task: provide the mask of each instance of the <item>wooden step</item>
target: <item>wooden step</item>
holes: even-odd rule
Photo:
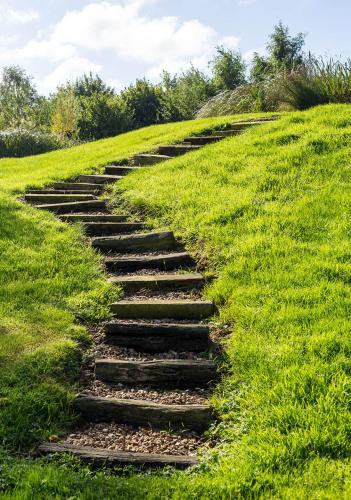
[[[159,429],[167,429],[170,427],[174,429],[182,428],[199,432],[205,431],[209,426],[211,422],[212,412],[210,406],[206,405],[168,405],[160,404],[150,401],[140,400],[118,399],[98,397],[87,395],[79,395],[74,402],[74,408],[82,415],[85,420],[95,422],[106,422],[113,421],[117,423],[138,426],[149,426]]]
[[[134,156],[134,158],[133,159],[136,165],[140,165],[142,166],[147,165],[151,165],[155,164],[171,159],[171,156],[158,154],[141,154]]]
[[[116,182],[122,178],[122,176],[108,175],[81,175],[78,177],[78,181],[84,183],[91,183],[100,185],[103,184],[112,183]]]
[[[273,120],[258,120],[256,121],[240,122],[231,124],[230,126],[231,127],[221,131],[215,131],[214,134],[219,137],[225,137],[239,134],[240,133],[247,129],[252,127],[261,125],[268,122]]]
[[[132,348],[140,352],[165,352],[171,350],[182,352],[188,351],[199,352],[203,352],[208,349],[210,344],[209,329],[208,325],[194,324],[172,323],[132,322],[113,321],[106,324],[104,328],[107,343],[121,347]]]
[[[93,195],[89,194],[90,195],[80,194],[69,195],[61,194],[26,194],[24,198],[29,203],[53,204],[62,203],[77,202],[94,200],[97,198]]]
[[[86,463],[96,467],[113,467],[132,466],[144,468],[157,468],[171,466],[180,469],[185,469],[197,464],[197,458],[193,456],[161,455],[159,454],[137,453],[118,451],[112,451],[100,448],[85,447],[67,444],[49,443],[45,443],[38,448],[38,452],[43,455],[54,456],[58,454],[71,454]]]
[[[123,215],[98,214],[88,214],[90,215],[82,214],[69,214],[60,216],[60,220],[61,219],[68,222],[81,222],[79,223],[85,222],[89,223],[104,222],[119,223],[126,222],[128,217]]]
[[[99,191],[83,190],[79,191],[75,190],[67,190],[47,189],[43,189],[41,190],[29,190],[28,189],[27,194],[39,194],[60,195],[99,195],[100,193]]]
[[[131,385],[138,384],[148,386],[154,386],[163,388],[202,387],[207,385],[216,379],[217,373],[216,366],[214,362],[206,360],[162,360],[141,362],[111,359],[96,359],[95,364],[95,375],[98,380],[109,383],[117,383]]]
[[[166,318],[200,320],[214,315],[214,305],[212,301],[173,300],[154,300],[132,301],[124,300],[111,304],[111,311],[117,318],[124,319],[161,319]]]
[[[241,132],[241,130],[235,130],[227,129],[229,130],[217,131],[216,130],[216,135],[219,136],[221,136],[223,138],[232,136],[237,135],[239,135]]]
[[[173,157],[179,156],[190,152],[195,151],[201,148],[201,146],[195,145],[188,145],[181,144],[177,145],[168,145],[160,146],[158,150],[159,154],[168,156]]]
[[[54,204],[36,205],[35,208],[43,210],[47,210],[59,214],[66,214],[76,212],[84,212],[82,211],[91,212],[101,212],[107,210],[107,207],[105,202],[101,200],[94,200],[90,201],[76,202]]]
[[[166,271],[175,269],[177,268],[194,266],[194,262],[188,252],[179,252],[177,253],[173,253],[156,255],[126,256],[121,257],[117,256],[109,257],[105,257],[105,265],[109,271],[129,270],[130,271],[146,269],[158,269]]]
[[[240,122],[234,123],[230,125],[230,129],[235,130],[243,130],[256,126],[260,125],[265,122],[259,121],[246,121],[244,122]]]
[[[102,190],[102,186],[99,186],[93,183],[88,183],[62,182],[58,182],[53,185],[54,189],[62,190],[81,191],[101,192]]]
[[[209,136],[195,136],[187,137],[184,142],[190,145],[205,145],[217,142],[223,139],[223,137],[221,136],[215,135]]]
[[[94,238],[92,241],[92,245],[96,248],[107,251],[112,250],[116,252],[130,251],[149,250],[153,251],[160,250],[168,250],[174,248],[176,244],[174,237],[173,232],[156,232],[154,233],[148,233],[125,235],[121,235],[106,237]]]
[[[223,130],[219,131],[215,131],[215,135],[222,138],[225,137],[230,136],[237,135],[244,131],[245,130],[254,126],[257,126],[265,123],[265,121],[260,121],[256,122],[242,122],[231,125],[230,128]]]
[[[145,224],[141,223],[126,223],[116,222],[118,223],[110,222],[84,222],[85,229],[87,234],[91,236],[104,236],[123,233],[132,233],[140,230],[145,229]]]
[[[170,288],[185,288],[190,289],[199,287],[204,284],[204,279],[202,275],[197,273],[191,274],[159,274],[151,275],[115,276],[110,278],[109,281],[114,284],[122,286],[124,290],[128,292],[141,290],[145,289],[150,290],[160,290]]]
[[[114,175],[121,176],[126,175],[134,171],[138,171],[141,167],[133,166],[121,166],[109,165],[105,167],[105,174],[108,175]]]

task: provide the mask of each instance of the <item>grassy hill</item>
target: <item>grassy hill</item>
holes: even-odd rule
[[[97,322],[108,317],[108,305],[118,292],[109,285],[103,275],[100,257],[87,245],[83,234],[80,230],[61,223],[51,214],[38,211],[16,200],[29,186],[39,188],[59,179],[66,179],[81,173],[97,170],[110,162],[129,158],[138,152],[151,150],[160,144],[180,140],[190,133],[196,133],[210,127],[225,125],[231,118],[200,120],[190,122],[150,127],[110,139],[103,140],[73,148],[27,158],[0,160],[0,419],[0,443],[13,450],[33,445],[39,440],[59,432],[70,420],[68,409],[72,386],[80,367],[81,347],[89,342],[89,337],[85,329],[75,321],[75,317],[90,322]]]
[[[347,106],[324,106],[307,112],[283,115],[281,119],[185,156],[129,175],[114,188],[114,199],[119,208],[130,206],[145,213],[151,226],[172,228],[217,278],[205,291],[220,306],[220,323],[227,333],[223,341],[226,347],[225,376],[213,399],[223,421],[212,433],[220,439],[220,445],[196,473],[111,476],[107,473],[95,475],[68,462],[56,467],[45,462],[7,461],[0,472],[0,488],[12,489],[11,496],[19,498],[41,497],[118,498],[231,498],[260,496],[282,498],[347,498],[351,492],[351,405],[351,321],[351,264],[351,108]],[[1,202],[1,251],[0,278],[5,280],[0,292],[0,360],[1,366],[0,437],[5,445],[32,444],[41,436],[59,431],[69,420],[70,388],[79,367],[79,344],[89,341],[84,328],[75,324],[73,313],[88,320],[106,317],[111,290],[104,282],[98,257],[86,246],[81,233],[16,202],[12,193],[29,185],[38,186],[88,170],[187,135],[222,123],[226,118],[153,127],[66,151],[33,158],[0,162]],[[18,414],[15,430],[10,418]]]

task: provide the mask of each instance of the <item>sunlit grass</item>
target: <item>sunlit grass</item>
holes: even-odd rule
[[[52,465],[41,462],[9,462],[2,470],[3,483],[14,498],[50,497],[107,498],[299,498],[346,498],[350,497],[351,415],[351,315],[351,231],[351,108],[347,106],[324,106],[307,112],[284,115],[279,121],[267,124],[185,156],[129,175],[115,187],[114,200],[122,211],[127,207],[144,212],[151,227],[172,229],[183,238],[191,252],[217,277],[204,293],[219,305],[219,322],[227,333],[223,340],[227,355],[226,371],[213,399],[221,421],[212,433],[220,441],[211,458],[193,473],[112,476],[106,473],[95,475],[68,460]],[[43,434],[42,429],[54,432],[68,421],[67,407],[70,399],[66,383],[73,378],[79,363],[76,335],[84,342],[85,334],[73,321],[72,308],[103,315],[105,310],[95,310],[96,296],[107,297],[99,272],[99,259],[84,245],[80,231],[56,223],[51,216],[20,207],[22,224],[16,224],[14,242],[26,241],[22,256],[31,256],[29,269],[10,249],[0,264],[3,277],[14,265],[16,280],[20,281],[18,292],[10,279],[5,292],[6,318],[2,324],[8,354],[7,369],[13,385],[8,392],[16,412],[6,413],[0,427],[9,429],[11,416],[27,413],[36,426],[30,429],[32,443]],[[47,287],[60,268],[60,257],[70,269],[52,288],[53,298]],[[22,219],[44,229],[42,236],[33,231],[33,241]],[[35,396],[20,384],[19,372],[37,389]],[[49,171],[43,170],[41,182],[45,183],[56,175],[51,160]],[[8,173],[10,189],[21,189],[27,182],[17,181]],[[28,430],[16,416],[17,436],[25,437]],[[82,305],[80,292],[91,289],[89,301]],[[120,154],[124,158],[136,151],[135,145]],[[29,298],[28,307],[17,311],[25,296]],[[72,275],[76,268],[82,273],[78,283]],[[73,173],[67,162],[65,176]],[[45,315],[37,304],[45,303]],[[39,346],[39,338],[49,340]]]
[[[0,389],[0,442],[11,449],[25,448],[53,433],[59,432],[70,419],[68,405],[80,367],[80,344],[89,342],[89,336],[85,328],[77,321],[96,323],[109,317],[109,303],[117,298],[119,291],[107,282],[102,269],[102,259],[92,250],[80,229],[59,222],[52,214],[39,211],[15,199],[29,186],[41,187],[54,181],[67,179],[75,175],[97,169],[113,161],[129,158],[137,152],[148,152],[158,144],[181,139],[186,135],[227,123],[231,118],[195,121],[151,127],[116,137],[42,155],[19,159],[0,159]]]

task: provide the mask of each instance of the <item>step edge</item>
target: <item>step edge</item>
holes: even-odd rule
[[[42,443],[37,449],[40,454],[69,453],[79,455],[83,458],[89,459],[89,452],[91,455],[91,460],[113,461],[123,463],[134,462],[138,462],[145,465],[155,463],[155,464],[159,463],[172,464],[195,465],[199,462],[195,455],[168,455],[118,451],[107,450],[103,448],[98,448],[65,444],[49,443]]]
[[[114,404],[119,405],[132,406],[137,407],[141,405],[153,409],[162,409],[170,411],[168,412],[185,411],[191,411],[195,410],[204,411],[213,411],[211,405],[205,404],[190,404],[176,405],[157,403],[153,401],[141,399],[108,398],[99,396],[92,396],[81,393],[76,395],[74,402],[75,403],[82,400],[88,400],[92,402],[101,402]]]

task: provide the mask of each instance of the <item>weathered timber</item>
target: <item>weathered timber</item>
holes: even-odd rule
[[[96,397],[82,394],[77,397],[74,403],[74,407],[83,417],[86,421],[101,422],[111,421],[136,426],[150,426],[161,429],[174,428],[182,428],[202,432],[208,428],[210,423],[212,414],[211,409],[208,405],[165,405],[156,403],[149,401],[106,398]]]
[[[105,167],[105,174],[108,175],[115,175],[120,176],[127,175],[127,174],[140,169],[140,167],[136,166],[121,166],[109,165]]]
[[[81,175],[78,177],[78,181],[84,183],[104,184],[116,182],[122,178],[121,176],[107,175],[99,175],[95,174],[97,175]]]
[[[90,215],[82,214],[70,214],[66,215],[63,215],[59,218],[68,222],[81,222],[79,223],[85,222],[89,223],[90,222],[94,223],[95,222],[106,222],[117,223],[126,222],[128,216],[121,215],[99,214],[88,214]]]
[[[151,165],[155,164],[171,159],[171,156],[158,154],[138,154],[140,155],[135,155],[133,159],[135,163],[135,164],[143,166],[146,165]]]
[[[174,253],[156,255],[126,256],[121,257],[117,256],[109,257],[105,257],[105,262],[106,268],[110,271],[126,270],[131,271],[145,269],[158,269],[166,271],[173,270],[177,268],[194,266],[194,262],[189,253],[185,252],[180,252]]]
[[[205,145],[217,142],[223,139],[223,137],[221,136],[215,135],[209,136],[199,136],[187,137],[184,142],[184,144],[195,145]]]
[[[68,194],[26,194],[25,199],[28,203],[32,203],[51,204],[75,202],[95,200],[97,198],[93,195],[89,194],[88,195],[84,194],[72,194],[74,195]]]
[[[111,304],[111,311],[117,318],[126,319],[162,319],[166,318],[179,319],[185,319],[200,320],[211,316],[214,312],[214,306],[212,301],[173,300],[152,300],[130,301],[124,300]]]
[[[122,233],[130,233],[141,230],[145,228],[145,224],[141,223],[131,223],[123,222],[125,223],[117,222],[118,223],[110,222],[84,222],[85,229],[87,234],[91,236],[104,236]]]
[[[264,123],[263,121],[248,121],[244,122],[240,122],[234,123],[230,125],[230,129],[235,130],[244,130],[249,128],[252,127],[260,125]]]
[[[209,329],[208,325],[194,324],[171,323],[133,322],[125,322],[111,321],[105,325],[104,330],[107,343],[121,347],[132,348],[140,352],[165,352],[169,350],[173,350],[181,352],[187,351],[200,352],[204,352],[210,346]]]
[[[66,214],[74,212],[84,212],[82,211],[90,212],[99,211],[97,212],[105,211],[107,208],[105,202],[100,200],[93,200],[91,201],[75,202],[54,204],[36,205],[35,208],[45,210],[51,211],[58,214]]]
[[[193,274],[166,274],[123,276],[114,276],[109,279],[110,282],[116,284],[121,285],[126,292],[135,291],[144,289],[151,290],[160,290],[168,288],[188,288],[186,289],[196,288],[202,286],[204,282],[204,278],[201,274],[195,273]]]
[[[82,191],[101,192],[103,187],[95,184],[93,183],[87,183],[67,182],[58,182],[53,185],[53,188],[63,190]]]
[[[188,145],[181,144],[177,145],[170,145],[160,146],[158,150],[159,154],[168,156],[173,157],[182,155],[200,149],[201,146],[195,145]]]
[[[143,468],[156,468],[170,466],[180,469],[185,469],[197,464],[197,458],[194,456],[186,456],[168,455],[141,453],[136,453],[120,451],[112,451],[101,448],[84,447],[67,444],[51,443],[46,443],[39,446],[38,451],[40,454],[54,456],[58,454],[71,454],[79,458],[84,462],[96,467],[105,467],[126,466],[130,465]]]
[[[176,244],[174,237],[173,232],[157,232],[153,233],[146,233],[126,235],[121,235],[106,237],[95,238],[91,241],[93,246],[102,250],[112,250],[116,252],[128,251],[151,250],[169,250],[174,248]]]
[[[237,135],[239,135],[241,132],[241,130],[234,130],[228,129],[230,130],[217,131],[216,134],[217,135],[222,137],[223,138],[232,136]]]
[[[160,387],[171,387],[175,388],[184,387],[196,387],[205,386],[216,379],[217,374],[215,365],[212,361],[204,360],[162,360],[141,362],[110,359],[96,359],[95,364],[95,374],[97,379],[109,383],[120,383],[130,385],[138,384],[143,385],[148,385]]]
[[[28,189],[27,194],[39,194],[60,195],[99,195],[100,193],[99,191],[83,190],[78,191],[76,190],[69,190],[47,189],[42,189],[40,190],[29,190]]]

